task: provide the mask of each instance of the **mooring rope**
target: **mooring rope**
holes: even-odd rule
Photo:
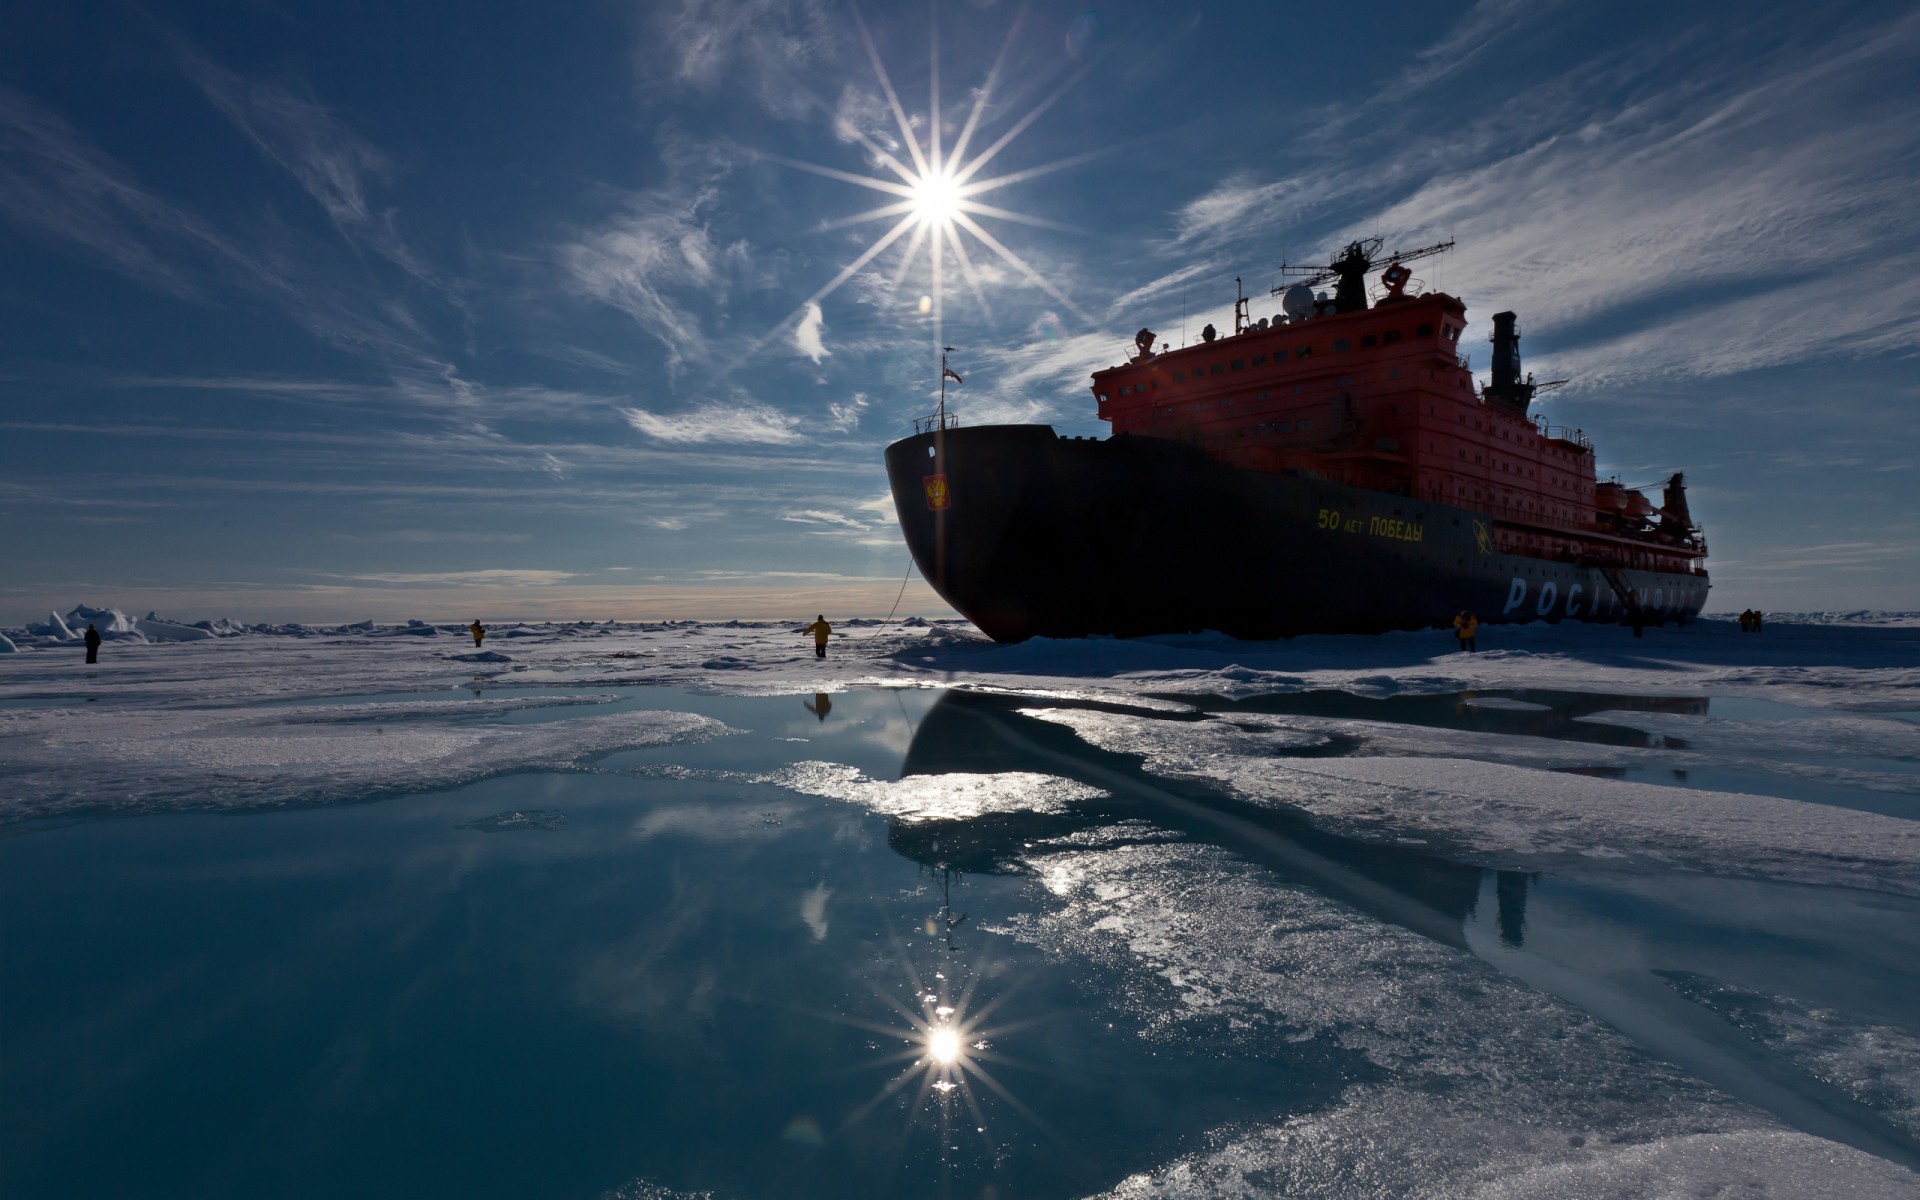
[[[894,605],[882,623],[882,628],[892,620],[904,596],[904,590],[912,575],[914,566],[913,560],[909,557],[908,567]],[[871,636],[875,636],[882,630],[877,628]]]

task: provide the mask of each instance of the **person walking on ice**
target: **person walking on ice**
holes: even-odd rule
[[[97,655],[103,638],[94,624],[89,623],[84,636],[87,664],[97,664]]]
[[[481,646],[486,633],[486,630],[477,617],[469,627],[469,631],[473,637],[476,649]]]
[[[1452,621],[1459,649],[1466,652],[1476,651],[1477,617],[1469,611],[1463,610]]]
[[[816,657],[825,659],[827,646],[831,631],[831,626],[826,621],[823,615],[819,615],[814,623],[804,629],[803,633],[810,633],[814,636]]]

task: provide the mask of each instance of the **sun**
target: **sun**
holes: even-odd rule
[[[932,283],[918,313],[929,318],[936,353],[943,340],[942,325],[948,267],[955,268],[984,315],[991,318],[982,276],[967,249],[970,242],[986,251],[1084,322],[1092,320],[1058,287],[980,224],[983,218],[1057,230],[1064,227],[983,201],[985,194],[1092,160],[1104,151],[1096,150],[998,176],[982,177],[982,170],[1086,75],[1086,68],[1076,70],[985,148],[969,153],[1021,28],[1016,18],[951,147],[942,145],[944,114],[939,87],[937,38],[927,118],[918,124],[908,117],[858,9],[851,15],[895,122],[905,159],[854,127],[842,126],[841,133],[860,145],[883,174],[866,175],[767,153],[758,154],[761,159],[881,192],[890,202],[818,225],[821,232],[876,221],[892,221],[886,231],[775,327],[774,333],[795,322],[896,243],[906,239],[892,277],[897,288],[925,249]]]
[[[924,174],[911,185],[912,214],[925,226],[942,232],[962,211],[962,194],[960,186],[952,173],[944,172]]]

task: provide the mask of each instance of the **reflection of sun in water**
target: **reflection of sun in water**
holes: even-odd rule
[[[998,189],[1084,162],[1097,155],[1096,151],[997,176],[980,178],[981,171],[1082,77],[1084,71],[1074,73],[982,151],[967,156],[1021,27],[1017,18],[950,149],[942,149],[943,121],[936,50],[924,140],[900,101],[871,36],[856,9],[854,19],[910,161],[906,162],[847,121],[837,127],[841,136],[857,142],[886,173],[870,176],[772,155],[761,155],[768,160],[864,187],[893,198],[889,203],[821,225],[823,231],[892,218],[895,222],[862,253],[793,311],[778,329],[797,320],[905,236],[907,243],[892,279],[897,288],[926,248],[931,278],[929,295],[920,297],[918,312],[931,317],[934,346],[941,345],[945,273],[950,263],[957,268],[983,313],[991,315],[980,276],[967,247],[971,239],[1077,316],[1087,319],[1073,301],[980,223],[985,218],[1056,229],[1061,226],[987,203],[981,197]]]
[[[961,1052],[960,1036],[957,1030],[949,1025],[933,1028],[927,1040],[928,1055],[933,1061],[943,1066],[951,1066],[959,1059]]]
[[[995,1020],[993,1014],[1014,992],[1008,991],[983,1004],[975,1003],[974,989],[984,978],[999,974],[998,964],[977,963],[956,995],[947,973],[937,970],[929,981],[904,960],[910,991],[905,997],[876,986],[874,996],[895,1012],[896,1020],[876,1021],[837,1014],[832,1019],[882,1035],[898,1047],[873,1065],[894,1064],[897,1071],[864,1103],[846,1116],[834,1137],[859,1124],[891,1102],[907,1114],[907,1132],[924,1127],[935,1134],[942,1158],[961,1148],[954,1139],[959,1129],[971,1126],[990,1159],[997,1153],[988,1110],[982,1106],[989,1094],[1041,1130],[1051,1133],[1044,1121],[994,1076],[999,1065],[1020,1065],[996,1049],[995,1042],[1041,1022],[1034,1017],[1013,1021]]]

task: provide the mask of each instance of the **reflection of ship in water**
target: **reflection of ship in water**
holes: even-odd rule
[[[893,850],[936,871],[950,884],[952,872],[1013,873],[1050,852],[1082,848],[1096,831],[1103,850],[1138,842],[1164,842],[1169,833],[1224,847],[1294,882],[1447,944],[1464,946],[1462,924],[1476,912],[1487,876],[1494,875],[1501,938],[1520,945],[1529,876],[1519,872],[1490,872],[1407,847],[1361,841],[1317,828],[1302,812],[1251,805],[1205,783],[1158,778],[1145,771],[1136,756],[1094,748],[1065,726],[1024,715],[1018,710],[1053,703],[1026,696],[948,692],[921,720],[902,766],[903,776],[1025,771],[1067,778],[1100,789],[1105,795],[1073,802],[1059,812],[990,812],[966,820],[891,821],[887,839]],[[1192,721],[1197,715],[1133,710],[1133,715]],[[1123,711],[1091,704],[1073,706]]]
[[[1295,715],[1413,725],[1503,736],[1531,736],[1617,747],[1687,749],[1686,740],[1591,718],[1604,714],[1641,712],[1680,715],[1705,715],[1710,707],[1708,696],[1640,696],[1521,688],[1434,694],[1403,694],[1373,697],[1333,689],[1257,695],[1232,700],[1214,696],[1170,695],[1162,696],[1224,718],[1234,714]]]

